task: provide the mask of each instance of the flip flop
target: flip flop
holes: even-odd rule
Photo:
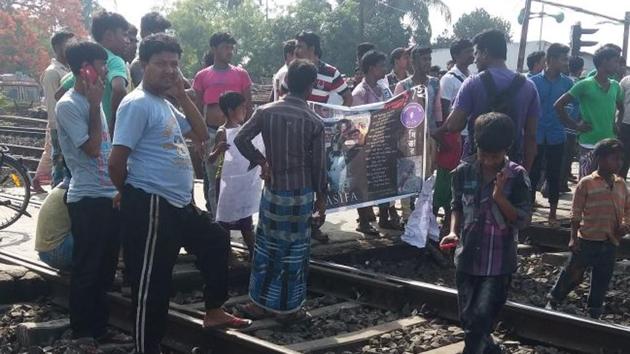
[[[224,322],[208,326],[204,326],[204,328],[209,329],[223,329],[227,328],[236,329],[241,329],[249,327],[253,322],[252,320],[248,319],[239,318],[234,316],[230,316],[230,319]]]
[[[249,303],[245,304],[238,304],[234,307],[246,317],[250,318],[254,320],[259,320],[267,318],[273,316],[269,312],[257,306],[253,303]]]
[[[309,321],[312,317],[312,315],[307,311],[303,308],[292,314],[281,316],[277,316],[276,321],[284,325],[289,325],[302,322]]]

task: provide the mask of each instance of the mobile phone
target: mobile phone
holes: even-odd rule
[[[442,250],[449,250],[455,248],[457,246],[458,242],[449,242],[451,243],[440,244],[439,248]]]
[[[87,64],[80,69],[80,73],[81,77],[88,81],[89,83],[94,84],[98,79],[98,74],[97,74],[95,69],[92,65],[88,64]]]

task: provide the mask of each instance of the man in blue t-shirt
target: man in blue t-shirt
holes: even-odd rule
[[[566,136],[565,127],[559,118],[554,108],[554,104],[562,95],[570,90],[573,85],[573,81],[562,73],[568,71],[568,54],[570,50],[568,46],[557,43],[553,43],[547,50],[546,59],[546,67],[544,71],[530,78],[536,86],[542,107],[542,113],[539,118],[537,130],[537,154],[530,174],[532,186],[532,201],[535,202],[536,187],[540,179],[542,170],[544,169],[547,186],[550,208],[548,220],[551,225],[557,225],[556,215],[557,205],[559,200],[561,169],[563,165],[563,156],[565,148]],[[543,161],[547,161],[544,168]]]
[[[98,44],[90,42],[80,42],[69,45],[65,52],[68,63],[77,79],[73,87],[61,97],[56,106],[56,114],[59,143],[72,177],[67,194],[67,203],[74,243],[72,261],[70,291],[70,319],[74,338],[91,337],[98,339],[107,335],[106,330],[108,318],[106,293],[113,282],[119,249],[119,225],[117,213],[113,206],[113,198],[117,193],[108,174],[107,163],[111,149],[111,142],[102,108],[102,100],[107,69],[106,64],[107,54],[104,48]],[[94,70],[96,78],[93,82],[87,75],[82,75],[82,70]]]
[[[248,326],[252,321],[237,318],[220,309],[228,296],[228,261],[230,250],[229,233],[211,221],[206,213],[192,205],[193,175],[192,163],[184,139],[184,134],[206,143],[209,137],[204,120],[194,104],[186,94],[179,66],[179,62],[182,50],[174,37],[159,32],[144,38],[139,49],[139,57],[144,69],[142,84],[123,99],[117,113],[118,118],[114,135],[113,149],[109,163],[109,170],[113,181],[122,196],[120,205],[126,265],[132,288],[132,296],[136,305],[136,323],[135,331],[136,351],[140,353],[160,353],[160,342],[164,334],[171,287],[171,273],[181,246],[197,258],[196,264],[205,279],[204,295],[206,312],[204,320],[204,327],[225,327],[240,328]],[[180,113],[164,96],[175,97],[185,114]]]

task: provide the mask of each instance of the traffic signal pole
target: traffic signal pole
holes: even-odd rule
[[[565,4],[561,4],[553,1],[545,0],[533,0],[544,4],[551,5],[556,7],[569,9],[578,12],[602,18],[606,19],[619,24],[623,24],[624,28],[622,54],[627,58],[629,54],[628,51],[630,31],[630,12],[625,12],[625,16],[624,19],[620,19],[590,11],[580,7]],[[525,3],[530,5],[530,0]]]
[[[599,29],[592,29],[582,28],[581,24],[582,23],[578,22],[571,27],[571,39],[570,43],[571,51],[571,56],[579,56],[581,51],[581,47],[586,47],[593,46],[599,43],[595,41],[586,41],[581,38],[583,34],[592,34],[596,33]]]
[[[630,11],[626,12],[625,13],[624,24],[623,45],[623,52],[626,59],[628,59],[628,45],[630,33]]]

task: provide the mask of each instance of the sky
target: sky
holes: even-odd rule
[[[545,12],[553,14],[564,12],[565,18],[562,23],[557,23],[554,18],[546,17],[543,22],[542,39],[551,42],[559,42],[568,44],[571,26],[580,20],[583,28],[599,28],[598,32],[592,35],[583,36],[583,40],[595,40],[601,44],[609,42],[615,43],[622,46],[623,26],[608,23],[598,24],[603,19],[551,6],[545,4],[544,8]],[[521,25],[517,21],[518,14],[525,4],[525,0],[441,0],[450,8],[452,20],[449,25],[437,12],[431,13],[432,29],[434,38],[446,29],[451,29],[454,22],[463,14],[474,10],[479,7],[483,8],[492,15],[502,17],[510,21],[512,25],[512,38],[516,41],[520,40]],[[99,0],[100,4],[109,10],[119,12],[132,23],[138,25],[143,14],[157,7],[170,4],[175,0],[139,0],[134,1],[112,0]],[[573,5],[616,18],[623,19],[625,11],[630,11],[630,2],[618,0],[555,0],[555,2]],[[541,32],[540,28],[541,20],[537,18],[530,21],[528,36],[528,41],[534,41],[539,39]],[[290,4],[293,0],[268,0],[270,4],[285,5]],[[541,11],[541,4],[533,0],[532,13]],[[583,51],[593,52],[598,46],[583,49]],[[376,2],[380,0],[363,0]]]

